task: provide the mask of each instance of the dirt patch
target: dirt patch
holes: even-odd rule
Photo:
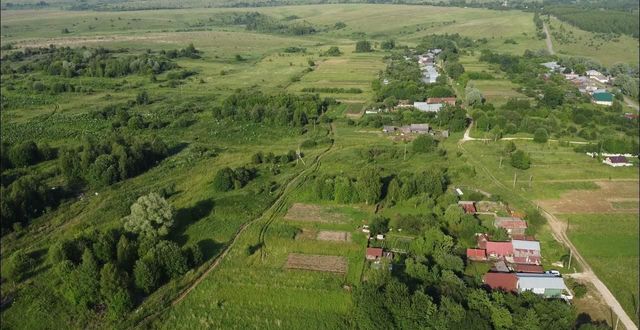
[[[351,233],[342,231],[319,231],[316,238],[318,240],[329,241],[350,242],[351,242]]]
[[[348,220],[344,215],[335,211],[318,205],[298,203],[294,203],[288,211],[284,218],[284,219],[297,221],[308,222],[337,223],[342,223]]]
[[[298,269],[316,271],[331,272],[345,274],[347,271],[347,259],[341,256],[337,256],[315,255],[291,253],[288,257],[285,267],[289,269]]]
[[[295,239],[298,240],[315,239],[317,235],[318,234],[316,230],[310,229],[302,229],[302,232],[296,235]]]
[[[592,190],[573,190],[563,193],[559,199],[547,200],[542,200],[538,201],[541,206],[553,213],[635,213],[639,212],[638,207],[624,208],[620,208],[619,202],[624,202],[627,206],[634,202],[638,204],[638,196],[640,192],[637,181],[624,182],[604,181],[597,181],[596,183],[600,189]]]

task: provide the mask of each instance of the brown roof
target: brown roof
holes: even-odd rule
[[[465,213],[470,214],[474,214],[476,213],[476,209],[473,203],[474,202],[469,203],[465,203],[459,202],[459,204],[465,212]]]
[[[442,103],[447,103],[453,105],[455,105],[456,99],[455,97],[446,97],[444,98],[427,98],[427,101],[425,101],[429,104]]]
[[[612,163],[627,163],[627,161],[626,157],[622,156],[611,156],[606,158]]]
[[[509,256],[513,254],[513,249],[512,242],[498,242],[488,241],[486,244],[486,251],[488,255],[505,256]]]
[[[512,240],[517,240],[532,241],[536,241],[535,236],[521,235],[512,234],[511,236]]]
[[[483,283],[487,284],[491,289],[496,290],[500,289],[507,291],[516,291],[517,287],[517,278],[516,274],[512,273],[486,273],[483,278]]]
[[[382,257],[383,251],[383,249],[381,248],[367,248],[366,253],[367,256],[380,257]]]
[[[527,228],[527,224],[524,220],[514,217],[498,217],[495,219],[495,223],[496,227],[498,227],[508,229],[525,229]]]
[[[542,266],[541,265],[521,264],[514,264],[513,266],[515,271],[521,273],[543,273],[544,271]]]
[[[478,259],[485,260],[486,258],[486,251],[483,249],[477,249],[467,248],[466,253],[467,258],[473,260],[480,260]]]

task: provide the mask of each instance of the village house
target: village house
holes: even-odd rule
[[[488,286],[493,290],[503,290],[509,292],[517,292],[518,286],[518,277],[513,273],[496,273],[488,272],[483,277],[483,283]]]
[[[564,67],[563,67],[556,62],[555,61],[551,62],[548,62],[540,64],[545,67],[551,72],[562,72],[564,71]]]
[[[426,102],[414,102],[413,107],[420,111],[425,112],[439,112],[443,106],[443,104],[439,103],[434,104],[430,104]]]
[[[468,260],[477,261],[483,261],[487,260],[486,251],[483,249],[479,249],[467,248],[466,253],[466,255]]]
[[[440,103],[449,105],[454,106],[455,106],[456,102],[456,98],[454,97],[446,97],[444,98],[427,98],[427,104],[436,104]]]
[[[458,204],[464,211],[467,214],[475,214],[477,211],[475,207],[475,202],[473,201],[459,201]]]
[[[492,271],[496,272],[509,273],[510,271],[509,267],[508,267],[506,262],[503,260],[499,260],[495,262],[493,268],[492,266]]]
[[[516,217],[496,217],[494,221],[494,226],[498,228],[504,228],[509,235],[524,235],[527,227],[526,221]]]
[[[488,257],[493,259],[504,258],[508,258],[508,261],[511,261],[513,256],[513,247],[511,241],[505,242],[501,242],[487,241],[485,250]]]
[[[618,167],[633,166],[633,164],[629,162],[625,156],[607,156],[603,161],[603,163],[613,167]]]
[[[522,273],[536,273],[540,274],[544,273],[544,269],[541,265],[523,264],[513,264],[512,267],[515,272]]]
[[[411,124],[409,127],[410,134],[411,133],[421,134],[425,134],[429,133],[430,129],[431,129],[429,125],[429,124],[424,123],[426,124]]]
[[[384,125],[383,128],[383,132],[386,133],[392,133],[396,132],[398,128],[395,126]]]
[[[382,258],[383,254],[383,249],[381,248],[367,248],[366,251],[366,260],[374,261],[379,259]]]
[[[595,91],[592,95],[593,104],[594,103],[600,105],[611,106],[613,103],[613,94],[610,93],[605,91],[604,92],[600,91]]]
[[[554,275],[548,274],[517,273],[517,288],[520,293],[527,291],[529,291],[547,298],[560,298],[570,300],[573,298],[565,284],[563,278]]]
[[[608,77],[596,70],[589,70],[585,72],[586,76],[593,80],[597,81],[604,84],[608,83],[610,79]]]
[[[513,262],[519,264],[533,264],[537,265],[541,264],[541,250],[540,243],[537,241],[512,240],[513,254]]]

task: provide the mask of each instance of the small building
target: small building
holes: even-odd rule
[[[513,262],[520,264],[528,264],[541,265],[541,250],[540,243],[536,241],[512,240],[513,252]]]
[[[494,221],[494,226],[498,228],[504,228],[508,234],[513,235],[524,235],[527,227],[527,222],[517,217],[496,217]]]
[[[366,251],[366,259],[369,260],[373,261],[378,260],[383,257],[383,249],[381,248],[367,248]]]
[[[603,163],[613,167],[618,167],[633,166],[633,164],[629,162],[625,156],[607,156],[603,161]]]
[[[638,114],[630,113],[625,113],[624,116],[626,119],[633,120],[639,118],[639,115]]]
[[[540,274],[544,273],[544,269],[541,265],[523,264],[513,264],[512,267],[515,272],[522,273],[536,273]]]
[[[431,129],[429,125],[430,124],[411,124],[409,127],[410,134],[411,133],[421,134],[425,134],[429,133],[430,129]]]
[[[587,70],[585,74],[591,79],[599,82],[604,84],[609,82],[609,77],[608,77],[596,70]]]
[[[613,103],[613,94],[610,93],[605,91],[606,92],[604,92],[597,91],[592,94],[592,97],[593,103],[600,105],[611,106]]]
[[[512,242],[508,241],[509,242],[502,242],[486,241],[486,253],[489,258],[504,258],[509,257],[509,258],[513,256],[513,249]]]
[[[466,254],[468,260],[477,261],[483,261],[487,260],[486,253],[487,252],[483,249],[479,249],[467,248],[466,253]]]
[[[511,271],[504,260],[497,260],[499,261],[495,262],[493,267],[492,270],[496,272],[508,273]]]
[[[439,112],[443,106],[443,104],[439,103],[429,104],[426,102],[414,102],[413,107],[420,111],[425,112]]]
[[[491,273],[486,273],[483,277],[483,283],[490,287],[493,290],[501,290],[509,292],[516,292],[518,288],[518,277],[513,273]]]
[[[541,65],[545,67],[551,71],[559,71],[562,67],[555,61],[551,62],[541,63]]]
[[[475,207],[475,202],[473,201],[459,201],[458,204],[464,211],[467,214],[475,214],[477,211]]]
[[[395,133],[398,128],[395,126],[384,125],[383,128],[383,132],[386,133]]]
[[[563,278],[550,274],[517,273],[517,286],[518,292],[530,291],[546,298],[561,298],[569,300],[573,298],[565,284]]]
[[[456,102],[456,98],[454,97],[445,97],[443,98],[427,98],[427,101],[425,101],[429,104],[435,104],[440,103],[447,104],[453,106],[455,106]]]

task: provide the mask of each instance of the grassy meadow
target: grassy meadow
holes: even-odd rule
[[[639,229],[637,213],[629,213],[623,214],[617,213],[615,214],[564,214],[560,217],[569,223],[569,229],[568,234],[573,244],[577,247],[598,276],[607,286],[616,297],[630,317],[638,324],[638,317],[633,318],[639,297],[638,276],[639,258],[638,251],[640,247],[637,233]]]
[[[130,205],[140,196],[165,187],[175,187],[168,200],[176,211],[176,226],[171,238],[183,247],[200,246],[206,262],[148,296],[123,324],[129,327],[144,325],[156,328],[343,328],[352,303],[350,290],[367,274],[368,265],[363,259],[368,240],[356,228],[374,217],[374,205],[343,205],[314,199],[308,179],[320,174],[357,176],[365,166],[377,165],[384,174],[420,171],[427,164],[447,166],[450,185],[472,187],[503,196],[518,211],[530,206],[530,200],[557,198],[567,191],[599,189],[591,180],[638,179],[637,168],[612,169],[589,157],[553,143],[542,145],[516,140],[517,147],[531,154],[533,167],[525,172],[509,167],[507,158],[500,167],[503,143],[468,142],[459,146],[462,133],[454,133],[441,144],[447,155],[406,153],[406,143],[396,142],[375,128],[348,125],[345,118],[359,118],[364,106],[372,101],[371,83],[385,67],[386,52],[379,49],[379,42],[393,38],[401,45],[415,46],[426,34],[457,33],[476,39],[487,38],[486,49],[514,54],[545,48],[544,40],[537,39],[531,13],[467,8],[390,5],[341,4],[250,8],[211,8],[109,12],[45,10],[0,11],[2,22],[2,45],[12,44],[16,48],[55,46],[125,48],[132,54],[184,48],[191,42],[201,53],[202,59],[176,58],[179,68],[197,72],[175,87],[168,86],[168,73],[158,74],[156,82],[143,75],[109,78],[86,77],[66,78],[38,73],[33,77],[11,80],[18,87],[31,86],[35,80],[50,84],[54,82],[71,82],[92,89],[82,93],[28,94],[2,87],[3,94],[14,106],[2,109],[2,139],[13,142],[25,140],[46,141],[54,147],[81,145],[83,137],[106,138],[113,128],[90,115],[110,104],[130,102],[142,91],[148,91],[150,104],[133,106],[130,111],[147,119],[170,114],[186,118],[187,126],[170,123],[164,128],[127,133],[161,137],[169,147],[171,155],[142,174],[102,189],[91,189],[43,215],[21,231],[2,236],[2,266],[12,252],[22,249],[38,257],[33,276],[21,286],[28,288],[10,308],[2,310],[3,328],[27,329],[46,324],[52,328],[80,327],[68,306],[57,303],[65,299],[55,292],[44,292],[51,297],[50,306],[31,306],[44,284],[56,286],[53,264],[45,255],[52,242],[100,229],[121,228]],[[274,94],[286,92],[300,94],[304,88],[359,88],[363,93],[319,93],[342,101],[327,111],[336,123],[313,126],[301,135],[301,129],[216,119],[212,108],[240,88]],[[242,189],[221,193],[212,188],[213,177],[221,168],[247,165],[257,150],[279,154],[298,149],[304,141],[329,138],[335,141],[303,149],[306,164],[293,162],[280,166],[276,175],[265,165],[259,165],[259,177]],[[308,22],[319,29],[318,33],[305,36],[251,32],[238,25],[220,25],[216,19],[237,12],[259,12],[289,22]],[[498,105],[517,95],[516,86],[472,54],[460,59],[466,70],[494,72],[496,79],[471,82],[491,101]],[[345,256],[349,267],[345,274],[292,270],[284,268],[289,253]],[[293,203],[317,204],[349,219],[341,223],[303,222],[283,218]],[[544,226],[539,234],[547,268],[567,253]],[[571,233],[579,248],[601,225],[591,216],[576,216],[576,223],[585,222]],[[311,236],[291,237],[291,228],[311,233],[326,230],[350,232],[351,242],[320,241]],[[171,307],[171,302],[212,264],[216,256],[232,243],[227,255],[184,300]],[[382,209],[392,221],[402,215],[419,213],[426,205],[417,200]],[[633,55],[616,48],[622,56],[605,47],[587,55],[613,61],[634,61]],[[49,184],[62,183],[54,159],[34,165],[33,170],[52,173]],[[612,265],[585,246],[585,256],[599,273]],[[622,237],[621,230],[634,229],[630,219],[620,216],[607,241]],[[354,53],[355,42],[364,39],[371,40],[377,49],[371,53]],[[396,233],[390,244],[405,245],[413,236]],[[322,55],[331,46],[339,47],[343,55],[332,57]],[[371,147],[386,150],[382,157],[368,157]],[[623,273],[617,271],[603,276],[608,285]],[[286,53],[286,47],[303,47],[305,52]],[[624,257],[637,265],[637,254]],[[622,287],[612,283],[614,292],[619,295]],[[335,29],[336,22],[346,23],[346,28]],[[201,148],[212,151],[214,155],[202,155]],[[624,36],[619,45],[630,46]],[[3,293],[16,288],[3,285]],[[512,188],[513,175],[519,178]]]

